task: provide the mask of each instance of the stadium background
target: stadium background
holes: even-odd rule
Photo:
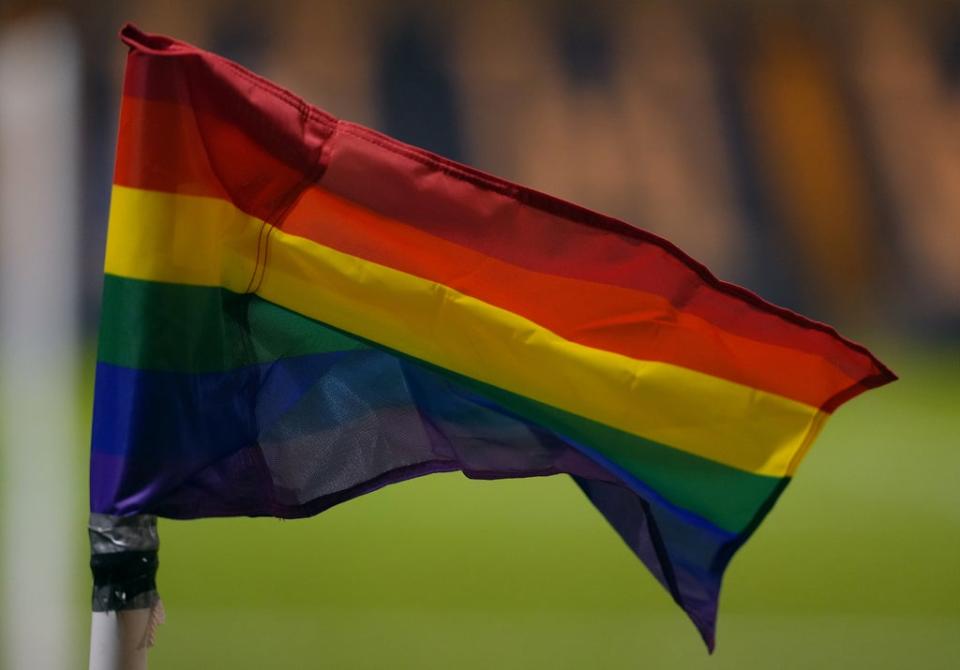
[[[437,475],[395,486],[305,521],[235,520],[161,523],[161,590],[170,614],[152,658],[153,667],[855,667],[950,667],[960,651],[960,124],[960,5],[944,2],[482,2],[6,2],[0,5],[0,32],[50,10],[65,18],[80,47],[81,100],[76,301],[81,333],[74,460],[76,551],[70,605],[76,613],[75,652],[85,658],[87,591],[84,487],[93,351],[123,55],[116,31],[128,19],[148,31],[171,34],[237,60],[329,111],[486,170],[621,218],[669,238],[726,279],[746,285],[766,298],[830,323],[873,348],[903,379],[840,410],[772,515],[732,564],[721,605],[717,655],[708,660],[691,625],[568,480],[471,483],[458,475]],[[17,476],[0,464],[0,483]]]

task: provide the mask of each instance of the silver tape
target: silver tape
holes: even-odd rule
[[[124,517],[91,513],[88,526],[91,548],[91,568],[93,575],[92,609],[96,612],[151,608],[157,606],[159,599],[156,589],[159,541],[156,516],[150,515],[139,515]]]
[[[137,515],[124,517],[102,514],[90,514],[88,527],[92,554],[107,554],[134,551],[156,551],[159,547],[159,538],[157,530],[157,517],[152,515]]]

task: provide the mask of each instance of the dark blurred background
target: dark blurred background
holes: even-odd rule
[[[606,2],[594,0],[458,3],[436,1],[266,2],[213,0],[188,2],[5,2],[4,23],[49,6],[68,15],[82,46],[83,206],[80,273],[86,329],[94,328],[124,50],[114,34],[129,19],[147,31],[167,33],[235,59],[330,112],[499,175],[585,205],[665,236],[725,278],[745,285],[775,302],[854,329],[878,328],[927,337],[958,338],[960,324],[960,5],[944,2]]]
[[[77,145],[62,155],[76,173],[76,189],[66,188],[68,253],[61,260],[73,323],[60,346],[78,361],[76,402],[63,448],[69,472],[22,486],[42,501],[54,488],[68,491],[70,542],[48,551],[69,577],[68,633],[49,667],[79,667],[85,651],[84,483],[91,377],[124,50],[116,33],[127,20],[235,59],[328,111],[485,170],[623,219],[671,240],[725,279],[745,285],[769,300],[831,323],[877,351],[904,379],[841,410],[765,527],[734,562],[721,607],[719,654],[708,662],[690,626],[566,481],[476,483],[445,475],[397,486],[303,522],[215,521],[163,525],[161,587],[172,613],[154,656],[155,667],[873,667],[951,667],[960,652],[960,147],[960,3],[941,1],[755,1],[619,2],[595,0],[444,2],[437,0],[109,2],[0,0],[0,41],[26,62],[63,44],[51,67],[75,79],[75,107],[62,111]],[[25,554],[19,530],[0,542],[7,594],[0,633],[42,648],[50,639],[10,624],[30,599],[30,584],[13,596]],[[0,432],[0,484],[9,489],[50,439]],[[0,496],[0,512],[40,534],[43,505],[23,504],[28,491]],[[0,399],[21,393],[10,361],[27,360],[12,346],[0,361]],[[0,131],[0,162],[19,170],[26,153]],[[0,243],[10,249],[23,218],[8,213]],[[50,40],[9,38],[30,24],[50,27]],[[0,334],[13,280],[0,275]],[[12,426],[18,413],[8,402],[0,420]],[[11,669],[30,653],[3,655]],[[67,518],[50,503],[46,521]]]

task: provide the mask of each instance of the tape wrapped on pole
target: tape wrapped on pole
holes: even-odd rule
[[[123,517],[91,513],[89,524],[93,580],[90,670],[145,670],[147,649],[153,645],[157,626],[163,621],[163,606],[156,588],[159,542],[156,517],[151,515],[138,515]]]

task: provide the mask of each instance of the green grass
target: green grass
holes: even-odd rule
[[[387,488],[304,521],[236,519],[161,523],[161,590],[169,617],[151,654],[151,668],[625,668],[956,668],[960,642],[960,352],[922,353],[892,350],[882,356],[903,379],[854,401],[833,418],[774,511],[732,563],[722,595],[717,653],[709,658],[690,623],[569,480],[562,478],[477,483],[456,475],[435,475]],[[81,563],[77,580],[86,588],[88,578]],[[78,621],[86,622],[83,603],[78,603]]]

